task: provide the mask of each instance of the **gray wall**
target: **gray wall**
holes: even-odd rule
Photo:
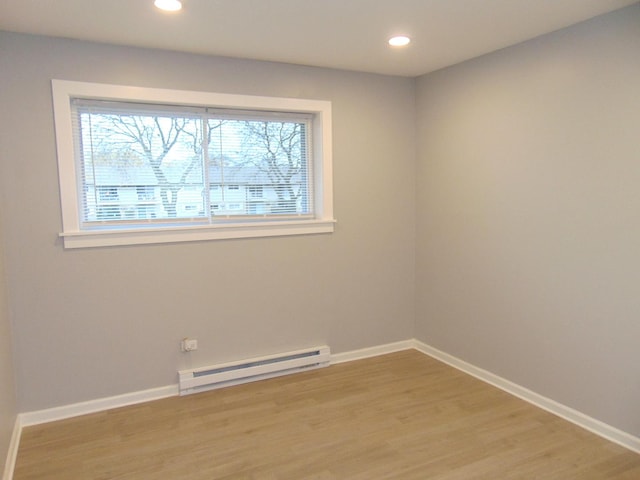
[[[15,393],[15,387],[13,371],[13,364],[11,356],[11,340],[7,300],[6,295],[6,279],[4,269],[4,256],[2,238],[2,220],[0,217],[0,476],[4,470],[4,465],[17,414],[17,409]],[[2,148],[2,142],[0,142],[0,152]],[[0,136],[1,141],[5,139]]]
[[[337,353],[412,338],[414,325],[415,195],[414,80],[409,79],[86,43],[0,32],[0,129],[7,140],[1,160],[0,187],[8,200],[0,206],[5,225],[6,270],[10,281],[8,293],[12,314],[19,411],[30,411],[176,383],[178,369],[327,343]],[[320,99],[333,101],[335,233],[325,235],[73,250],[64,251],[57,236],[61,226],[50,82],[51,78],[169,88]],[[184,335],[199,339],[199,350],[188,355],[179,352],[179,341]]]
[[[640,4],[421,78],[417,82],[418,139],[417,208],[417,338],[436,347],[633,434],[640,435],[640,61]]]

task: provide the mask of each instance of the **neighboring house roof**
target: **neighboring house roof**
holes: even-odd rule
[[[115,186],[157,185],[158,181],[151,167],[145,165],[137,166],[119,166],[101,165],[93,169],[93,175],[85,170],[85,179],[87,184],[91,184],[95,182],[96,186]]]
[[[93,184],[92,178],[97,186],[157,186],[159,182],[152,168],[146,165],[100,165],[93,169],[93,174],[85,175],[86,184]],[[272,180],[264,169],[253,166],[242,166],[227,159],[224,167],[217,162],[209,167],[209,183],[214,184],[265,185],[271,184]],[[165,176],[170,183],[180,183],[185,170],[183,165],[167,164],[161,168]],[[189,173],[183,183],[192,184],[199,184],[203,182],[202,169],[200,165],[196,165]],[[298,174],[292,178],[291,183],[300,183],[302,176]],[[90,165],[84,168],[92,169]]]

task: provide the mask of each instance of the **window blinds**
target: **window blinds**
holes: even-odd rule
[[[305,114],[256,111],[207,109],[195,107],[156,105],[80,99],[72,101],[72,112],[81,227],[85,229],[147,224],[206,223],[312,217],[314,213],[312,166],[310,138],[312,116]]]

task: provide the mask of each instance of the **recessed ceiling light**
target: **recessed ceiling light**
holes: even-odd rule
[[[155,0],[154,5],[158,8],[162,10],[169,11],[178,11],[182,8],[182,4],[180,0]]]
[[[398,35],[400,36],[395,36],[389,39],[388,43],[392,46],[404,46],[408,45],[411,41],[412,40],[408,37],[403,35]]]

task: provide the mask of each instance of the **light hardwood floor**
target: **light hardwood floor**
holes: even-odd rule
[[[22,433],[14,480],[177,479],[330,480],[425,479],[442,480],[483,479],[640,480],[640,456],[415,351],[409,350],[322,369],[185,397],[176,397],[27,428]]]

